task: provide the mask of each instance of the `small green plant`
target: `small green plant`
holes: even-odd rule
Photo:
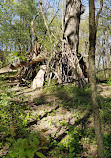
[[[49,149],[45,146],[41,146],[40,143],[39,139],[37,134],[33,133],[29,134],[28,137],[24,138],[22,138],[16,139],[18,140],[12,143],[12,147],[10,147],[8,152],[6,156],[4,157],[7,158],[34,158],[35,153],[38,157],[42,158],[46,158],[47,157],[43,154],[42,154],[41,150]]]
[[[58,83],[54,80],[49,79],[51,80],[49,81],[45,81],[45,86],[44,84],[45,90],[47,93],[51,93],[55,91],[56,91],[57,87],[56,83],[57,84]]]
[[[69,158],[79,157],[77,158],[79,158],[82,150],[82,147],[80,142],[82,134],[81,135],[81,131],[76,128],[71,128],[69,132],[69,138],[68,142],[69,146],[68,144],[69,148]]]
[[[12,97],[13,97],[11,93],[10,94],[4,91],[4,92],[1,93],[0,98],[1,96],[0,105],[0,132],[4,135],[6,136],[10,134],[12,137],[16,136],[17,133],[20,132],[22,133],[27,123],[28,118],[28,114],[27,114],[23,111],[25,111],[25,106],[21,106],[20,104],[16,104],[16,102],[12,101],[11,102]]]
[[[103,125],[108,124],[110,124],[111,120],[110,122],[111,118],[111,98],[103,99],[105,98],[99,97],[100,110],[100,114],[101,120],[103,124]]]
[[[107,84],[111,86],[111,77],[110,77],[107,82]]]
[[[111,149],[111,135],[110,134],[106,134],[103,136],[104,144],[104,152],[106,157],[109,158],[111,157],[111,151],[110,153]]]
[[[64,121],[62,121],[59,123],[63,126],[68,126],[68,122]]]
[[[34,101],[36,104],[40,104],[39,105],[44,103],[44,98],[42,97],[38,98],[35,98]]]

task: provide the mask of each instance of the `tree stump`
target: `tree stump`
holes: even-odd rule
[[[32,85],[32,89],[41,88],[43,87],[44,81],[44,77],[46,70],[46,65],[42,65],[41,67],[40,65],[40,69],[37,74],[33,81]]]

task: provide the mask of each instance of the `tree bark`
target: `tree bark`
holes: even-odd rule
[[[95,16],[95,7],[94,0],[89,0],[89,71],[90,83],[92,94],[92,103],[93,107],[94,123],[95,131],[97,142],[97,148],[98,158],[104,158],[103,142],[102,137],[101,128],[101,124],[100,120],[98,104],[97,97],[96,85],[95,66],[95,53],[96,37],[96,31],[97,27],[96,29]]]
[[[46,70],[46,65],[42,65],[40,68],[40,69],[37,74],[33,81],[32,85],[32,89],[41,88],[43,87],[44,81],[44,77]]]
[[[78,53],[79,37],[79,31],[80,17],[82,13],[82,7],[81,0],[66,0],[66,7],[64,21],[64,37],[68,42],[71,48],[71,50],[72,48],[77,55]]]
[[[83,7],[81,3],[81,0],[66,0],[66,6],[64,20],[64,33],[63,37],[64,43],[64,49],[62,55],[63,60],[62,69],[62,80],[66,82],[66,81],[70,82],[70,78],[72,75],[74,79],[83,81],[83,80],[85,81],[85,77],[80,65],[80,62],[79,57],[81,60],[81,56],[78,52],[79,40],[79,31],[80,17],[81,15],[84,11]],[[83,85],[84,83],[84,82],[82,83]]]
[[[12,70],[15,70],[22,67],[26,67],[35,63],[42,62],[46,60],[48,60],[48,58],[44,55],[38,55],[37,57],[33,58],[31,59],[33,60],[27,60],[26,62],[24,61],[20,61],[20,63],[17,63],[13,65],[13,64],[7,66],[0,69],[0,74],[3,74],[9,72],[15,72]]]

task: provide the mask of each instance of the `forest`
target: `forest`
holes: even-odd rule
[[[0,158],[111,158],[111,1],[109,0],[0,0]]]

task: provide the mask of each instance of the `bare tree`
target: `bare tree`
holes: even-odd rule
[[[96,84],[95,67],[95,52],[96,38],[97,28],[99,16],[100,12],[101,14],[103,4],[103,0],[101,0],[101,1],[100,5],[101,4],[99,12],[97,14],[96,21],[95,18],[95,5],[94,0],[89,0],[89,71],[90,83],[92,94],[92,103],[93,107],[94,121],[95,132],[97,141],[97,146],[98,158],[104,158],[103,142],[102,137],[101,128],[101,124],[99,115],[99,111],[97,97]]]

